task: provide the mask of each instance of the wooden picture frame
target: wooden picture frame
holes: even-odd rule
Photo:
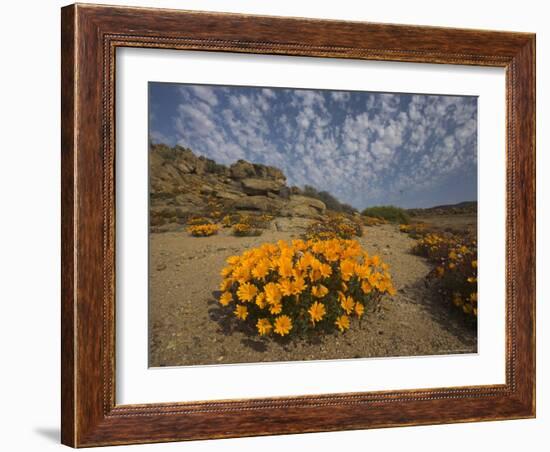
[[[535,38],[534,34],[366,23],[86,5],[76,4],[62,8],[62,373],[62,443],[76,447],[155,442],[476,421],[528,418],[535,417]],[[115,50],[119,47],[135,47],[302,56],[503,67],[506,71],[506,383],[501,385],[336,394],[312,396],[135,405],[115,404],[115,122]]]

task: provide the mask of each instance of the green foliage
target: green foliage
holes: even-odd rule
[[[365,209],[361,212],[363,216],[374,217],[378,217],[393,223],[408,224],[410,220],[408,213],[404,209],[394,206],[374,206]]]

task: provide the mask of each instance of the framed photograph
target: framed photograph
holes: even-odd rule
[[[62,8],[62,443],[78,447],[535,417],[535,38],[534,34],[75,4]]]

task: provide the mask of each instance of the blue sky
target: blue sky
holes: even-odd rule
[[[149,86],[149,114],[150,140],[156,143],[179,144],[220,163],[230,164],[239,159],[276,166],[286,174],[288,185],[310,185],[330,192],[342,201],[360,209],[370,205],[392,204],[404,207],[425,207],[477,199],[477,97],[275,88],[233,87],[159,83],[151,82]]]

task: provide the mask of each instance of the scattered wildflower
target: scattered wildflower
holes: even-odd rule
[[[189,232],[192,236],[199,237],[204,237],[213,235],[218,233],[219,226],[214,224],[200,224],[198,225],[192,225],[187,228],[187,232]]]
[[[273,327],[270,321],[266,318],[262,318],[260,319],[259,319],[256,325],[259,335],[263,336],[270,333]]]
[[[260,292],[256,297],[255,302],[257,306],[261,309],[263,309],[266,305],[267,304],[266,300],[266,296],[264,292]]]
[[[290,318],[286,315],[281,315],[275,319],[275,327],[274,331],[278,334],[282,336],[289,334],[289,333],[292,328],[292,322]]]
[[[276,304],[280,303],[280,302],[282,295],[278,285],[274,283],[267,283],[264,289],[266,298],[266,299],[269,304]]]
[[[294,295],[298,295],[303,292],[306,288],[306,284],[304,278],[300,277],[295,277],[294,281],[292,283],[292,294]]]
[[[252,270],[252,274],[255,278],[263,280],[265,279],[269,272],[269,261],[266,259],[262,259],[258,261],[258,262]]]
[[[253,284],[247,283],[243,283],[245,284],[241,284],[237,292],[237,297],[238,295],[239,300],[246,302],[252,301],[257,293],[257,288]]]
[[[350,325],[350,321],[348,316],[347,315],[343,315],[339,317],[338,317],[335,323],[338,328],[341,332],[343,332],[348,329]]]
[[[327,295],[329,291],[325,286],[321,285],[316,285],[318,286],[313,286],[311,291],[313,296],[317,298],[322,298],[326,295]]]
[[[246,306],[242,305],[237,305],[235,309],[234,313],[239,319],[244,320],[247,318],[248,314],[248,310]]]
[[[351,296],[344,296],[341,301],[341,305],[344,310],[347,314],[350,314],[353,310],[355,302]]]
[[[314,324],[319,321],[325,316],[326,312],[324,304],[321,303],[316,301],[311,306],[308,311],[310,315],[312,323]]]
[[[220,302],[223,306],[227,306],[229,303],[233,301],[233,298],[231,293],[229,292],[224,292],[220,297]]]

